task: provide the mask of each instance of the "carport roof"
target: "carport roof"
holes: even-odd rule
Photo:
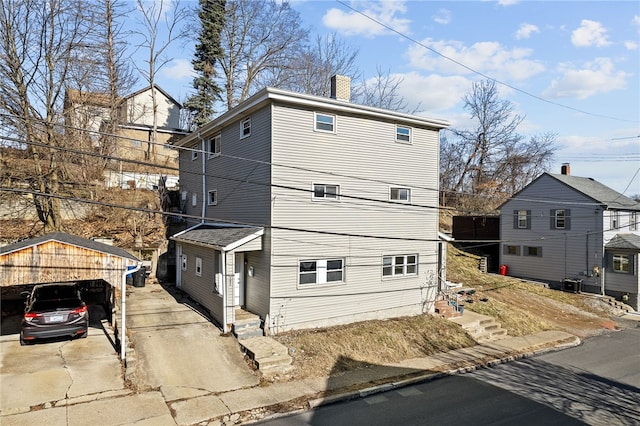
[[[263,235],[264,229],[259,227],[237,226],[222,224],[200,224],[172,236],[171,239],[180,242],[201,245],[226,251],[232,250]]]
[[[640,235],[629,233],[623,234],[617,234],[606,244],[605,249],[623,249],[640,250]]]
[[[24,240],[1,247],[0,248],[0,255],[17,251],[29,247],[41,244],[50,241],[56,241],[85,248],[88,249],[138,261],[136,257],[129,253],[124,249],[77,236],[62,232],[55,232]]]

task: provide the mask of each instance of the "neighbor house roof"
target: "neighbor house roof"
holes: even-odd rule
[[[176,143],[179,146],[187,146],[200,140],[201,134],[213,132],[234,121],[272,102],[277,102],[300,107],[322,109],[347,114],[359,115],[381,120],[391,120],[407,124],[431,127],[437,129],[443,129],[451,125],[448,121],[423,117],[395,111],[361,105],[346,101],[326,97],[311,95],[288,91],[271,87],[266,87],[243,102],[198,129]]]
[[[640,250],[640,235],[635,234],[631,233],[626,233],[622,234],[617,234],[606,244],[605,249],[623,249]]]
[[[154,83],[153,87],[161,93],[168,99],[173,103],[177,105],[182,109],[182,105],[164,90],[161,87]],[[151,89],[152,85],[149,85],[135,92],[130,94],[123,97],[123,100],[126,100],[132,98],[141,94]]]
[[[224,224],[199,224],[171,237],[175,241],[205,246],[226,251],[236,248],[263,235],[265,229],[258,227],[241,226]]]
[[[571,175],[544,173],[559,181],[611,209],[640,210],[640,204],[632,199],[591,178],[573,176]]]
[[[62,232],[55,232],[24,240],[1,247],[0,248],[0,254],[4,254],[14,252],[29,247],[52,241],[56,241],[96,251],[138,261],[136,257],[129,253],[124,249],[77,236]]]

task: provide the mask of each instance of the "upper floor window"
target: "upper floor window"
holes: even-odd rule
[[[219,134],[209,139],[208,140],[208,158],[212,158],[219,155],[221,151],[221,135]]]
[[[410,202],[411,200],[411,189],[407,188],[395,187],[391,187],[390,190],[390,200],[395,201]]]
[[[613,231],[614,230],[618,228],[620,223],[619,218],[619,211],[610,211],[610,227]]]
[[[631,231],[635,231],[638,230],[638,216],[637,212],[631,212],[630,219],[629,227]]]
[[[630,268],[629,267],[629,255],[615,254],[613,256],[613,272],[629,273]]]
[[[217,190],[212,190],[208,191],[208,205],[217,205],[218,201]]]
[[[514,212],[515,220],[515,228],[520,229],[531,229],[530,217],[531,219],[531,210],[517,210]]]
[[[334,133],[335,131],[335,115],[319,113],[315,113],[315,130],[320,131]]]
[[[396,128],[396,141],[399,142],[411,143],[412,142],[411,135],[411,128],[409,127],[401,126],[397,125]]]
[[[388,276],[398,276],[417,275],[418,261],[418,254],[411,254],[409,255],[385,256],[383,258],[383,277]]]
[[[240,122],[240,138],[242,139],[250,136],[251,134],[251,119],[250,117],[245,119]]]
[[[552,209],[550,212],[551,225],[551,229],[559,229],[570,230],[570,209]]]
[[[339,197],[339,185],[327,184],[313,184],[313,199],[324,199],[337,200]]]
[[[340,282],[344,281],[344,259],[339,258],[339,259],[304,260],[299,262],[299,284],[319,284],[336,282]]]

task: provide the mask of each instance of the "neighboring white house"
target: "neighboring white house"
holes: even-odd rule
[[[287,330],[348,323],[362,320],[420,314],[432,309],[438,286],[438,209],[439,131],[447,127],[449,122],[354,104],[349,101],[350,79],[339,76],[332,78],[332,98],[318,97],[271,88],[266,88],[178,142],[180,149],[180,186],[186,216],[193,218],[188,229],[173,236],[177,253],[177,285],[209,310],[226,331],[241,308],[259,316],[272,334]]]
[[[581,286],[581,291],[610,295],[620,299],[628,299],[628,303],[638,311],[639,307],[640,275],[638,270],[640,247],[640,204],[610,188],[590,178],[571,176],[569,165],[565,163],[560,174],[544,173],[501,206],[501,263],[507,267],[508,275],[543,281],[555,286]]]

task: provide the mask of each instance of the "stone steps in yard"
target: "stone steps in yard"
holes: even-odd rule
[[[263,336],[261,337],[255,337],[244,340],[239,340],[239,343],[248,357],[252,360],[257,368],[264,373],[279,373],[289,371],[292,367],[292,358],[288,353],[288,348],[270,337]]]
[[[503,329],[500,324],[491,317],[466,310],[461,317],[452,318],[449,320],[460,325],[476,342],[481,343],[489,342],[503,338],[507,336],[507,330]]]
[[[259,316],[239,309],[235,313],[235,320],[232,326],[232,332],[238,340],[243,340],[264,335],[263,329],[261,328],[262,322]]]

